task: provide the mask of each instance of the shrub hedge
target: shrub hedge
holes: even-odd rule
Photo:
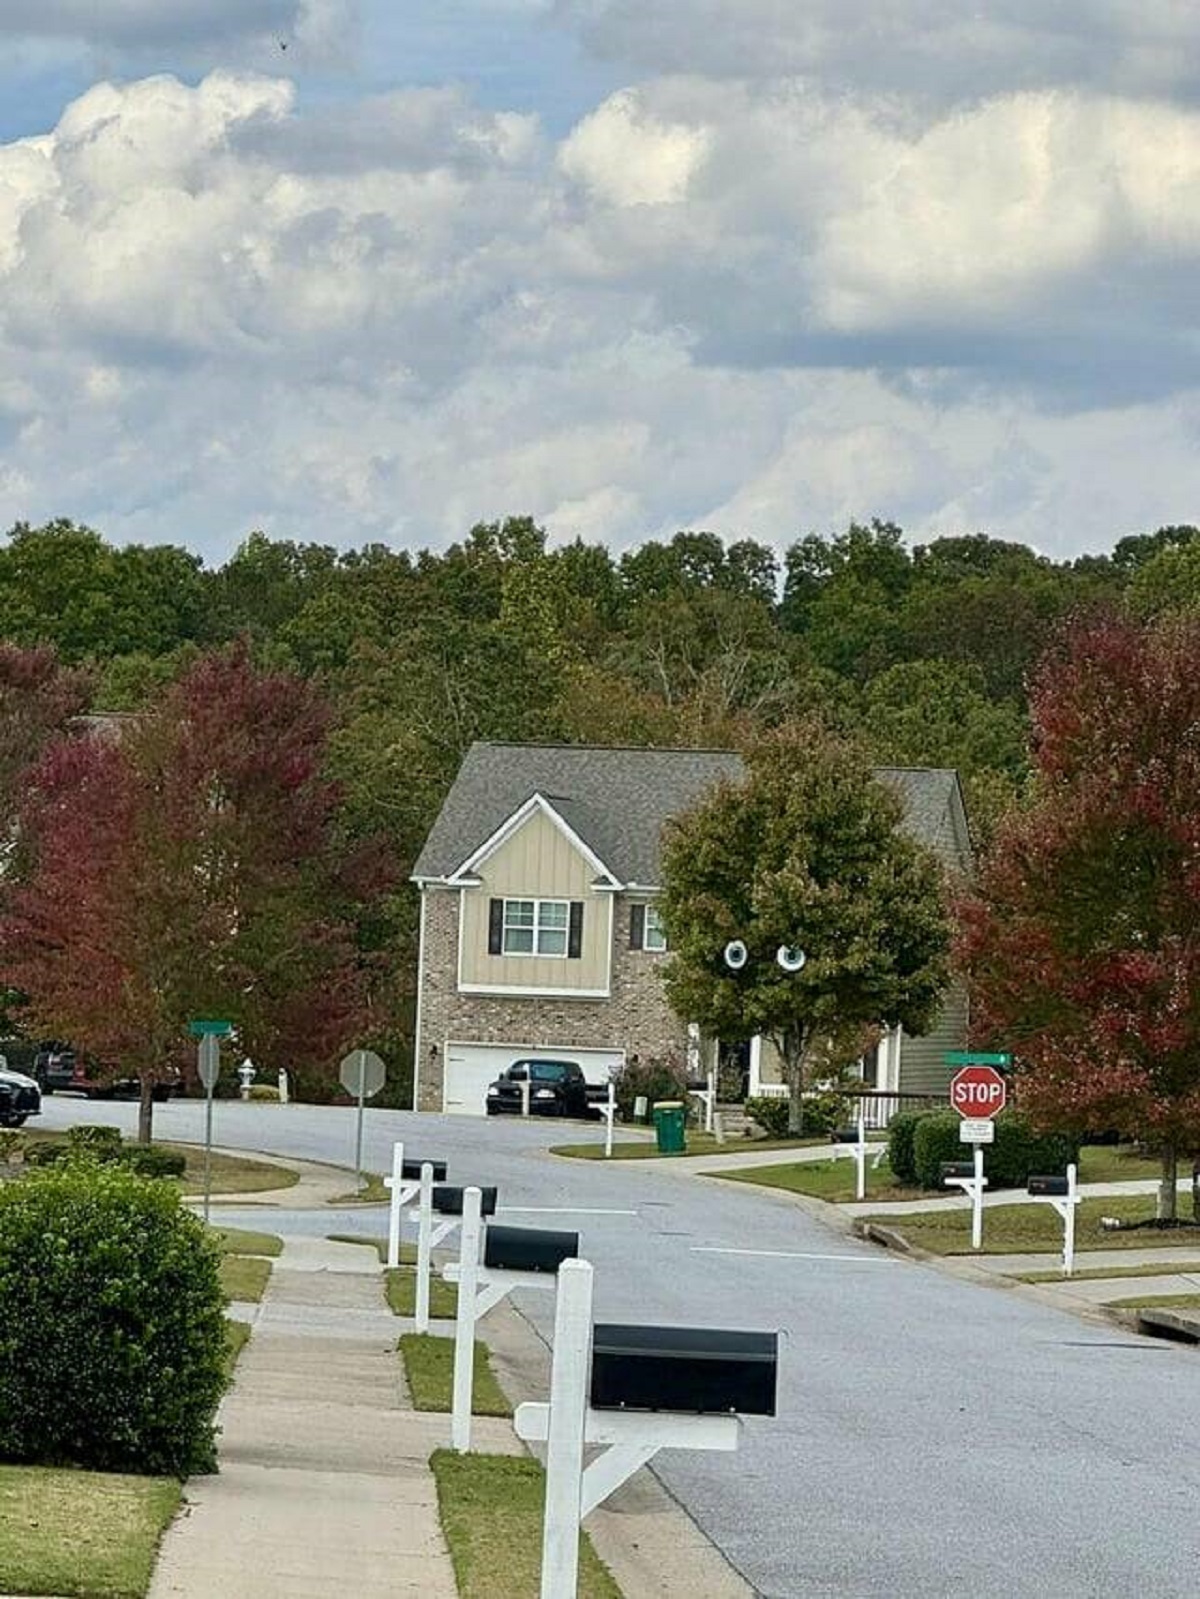
[[[682,1059],[671,1055],[642,1062],[638,1060],[626,1061],[614,1075],[615,1099],[619,1117],[625,1121],[633,1120],[635,1099],[644,1095],[650,1108],[656,1100],[680,1100],[688,1104],[685,1067]]]
[[[123,1164],[144,1176],[177,1178],[183,1176],[186,1169],[186,1156],[181,1152],[154,1146],[123,1142],[119,1129],[100,1126],[82,1125],[71,1130],[66,1138],[27,1142],[24,1156],[26,1165],[34,1167],[56,1166],[67,1161],[106,1165]]]
[[[805,1094],[803,1102],[803,1136],[818,1136],[828,1133],[855,1115],[857,1108],[856,1102],[845,1095],[832,1092]],[[788,1136],[789,1098],[758,1096],[747,1099],[744,1107],[747,1115],[758,1124],[770,1138],[784,1138]]]
[[[215,1467],[214,1413],[225,1384],[225,1335],[218,1246],[170,1185],[149,1180],[119,1165],[72,1161],[0,1188],[0,1459],[15,1462],[182,1476]]]
[[[902,1111],[892,1116],[887,1127],[888,1138],[887,1161],[894,1178],[899,1182],[907,1184],[916,1184],[918,1180],[915,1159],[914,1139],[917,1126],[924,1118],[933,1113],[927,1110]]]
[[[985,1149],[985,1168],[989,1189],[1024,1186],[1033,1172],[1064,1172],[1067,1163],[1078,1158],[1076,1141],[1063,1134],[1036,1134],[1017,1112],[1007,1112],[995,1119],[996,1141]],[[941,1189],[941,1164],[965,1159],[968,1149],[959,1139],[960,1118],[956,1112],[948,1110],[920,1115],[913,1133],[913,1167],[915,1180],[922,1188]]]

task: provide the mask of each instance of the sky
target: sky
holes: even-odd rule
[[[70,515],[118,541],[179,542],[219,561],[250,531],[333,544],[443,548],[481,520],[531,513],[560,541],[579,536],[621,548],[689,526],[778,545],[876,515],[901,523],[913,540],[984,530],[1065,559],[1167,523],[1200,521],[1200,8],[1188,0],[569,0],[0,0],[0,526]]]

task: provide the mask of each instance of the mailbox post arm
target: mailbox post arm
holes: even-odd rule
[[[418,1222],[417,1275],[416,1289],[415,1320],[417,1332],[424,1333],[429,1331],[430,1276],[432,1245],[432,1202],[433,1168],[431,1163],[422,1163],[419,1190],[420,1194]]]
[[[481,1226],[481,1190],[477,1187],[468,1187],[463,1196],[463,1212],[460,1240],[460,1281],[456,1321],[451,1434],[453,1450],[461,1453],[470,1450],[476,1308]]]

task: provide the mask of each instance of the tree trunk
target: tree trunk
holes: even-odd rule
[[[138,1143],[148,1146],[152,1141],[153,1093],[154,1080],[153,1073],[144,1072],[139,1077],[140,1091],[138,1125]]]
[[[1158,1220],[1175,1220],[1177,1215],[1177,1151],[1174,1142],[1168,1142],[1161,1147],[1161,1173],[1157,1209]]]
[[[1200,1224],[1200,1158],[1194,1158],[1192,1168],[1192,1183],[1191,1188],[1193,1221]]]
[[[780,1052],[782,1056],[789,1093],[788,1122],[788,1136],[803,1137],[804,1104],[803,1100],[804,1080],[804,1040],[785,1036],[780,1042]]]

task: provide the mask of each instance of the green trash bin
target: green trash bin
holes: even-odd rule
[[[655,1102],[653,1109],[653,1117],[658,1151],[662,1154],[686,1153],[686,1138],[685,1133],[686,1109],[683,1103],[678,1101]]]

